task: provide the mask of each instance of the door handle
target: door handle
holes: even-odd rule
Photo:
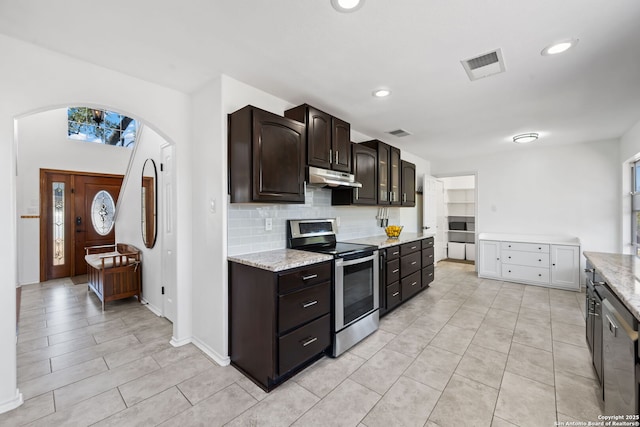
[[[75,220],[76,224],[76,225],[80,226],[82,223],[82,218],[79,216],[77,216]]]

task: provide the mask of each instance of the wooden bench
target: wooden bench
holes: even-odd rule
[[[142,278],[141,274],[142,270],[140,257],[141,251],[132,245],[117,243],[119,244],[86,247],[85,260],[87,264],[88,286],[98,297],[102,303],[102,311],[106,302],[136,296],[141,303]]]

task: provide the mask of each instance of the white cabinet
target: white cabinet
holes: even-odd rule
[[[479,237],[479,265],[478,276],[482,277],[579,291],[580,287],[580,273],[579,258],[580,248],[578,239],[571,237],[541,236],[511,235],[503,235],[495,233],[481,233]]]
[[[478,273],[480,277],[493,278],[501,278],[500,259],[500,242],[498,241],[481,240],[479,244],[479,258]]]
[[[575,290],[580,290],[579,248],[579,246],[559,245],[552,245],[551,250],[551,261],[552,265],[551,272],[551,281],[554,286]]]

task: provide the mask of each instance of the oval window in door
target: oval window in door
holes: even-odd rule
[[[100,190],[94,197],[91,207],[91,218],[94,229],[99,235],[106,236],[113,229],[114,223],[115,204],[112,196],[106,190]]]

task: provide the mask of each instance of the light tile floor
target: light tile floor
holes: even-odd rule
[[[220,367],[191,344],[175,349],[169,343],[173,326],[133,300],[108,303],[103,314],[95,296],[86,292],[86,284],[74,285],[69,278],[23,287],[17,352],[18,384],[26,402],[21,407],[0,416],[0,425],[191,426],[398,426],[553,426],[556,421],[595,421],[602,412],[584,334],[583,294],[481,279],[476,276],[471,265],[441,261],[436,270],[436,280],[431,287],[382,319],[379,330],[337,359],[324,358],[267,395],[231,366]]]

